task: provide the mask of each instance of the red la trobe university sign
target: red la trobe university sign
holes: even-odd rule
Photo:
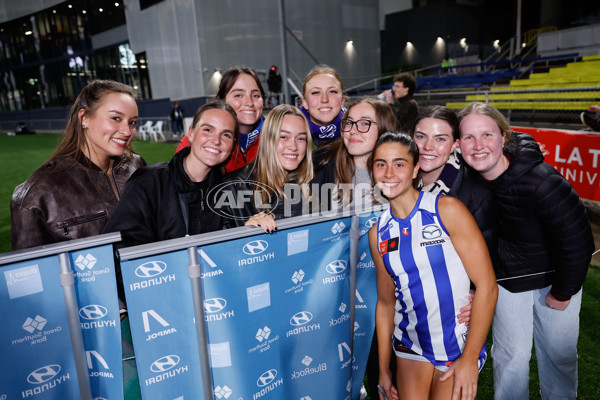
[[[556,168],[573,186],[582,199],[600,202],[600,134],[565,130],[541,129],[514,126],[510,128],[515,131],[530,134],[538,143],[545,157],[545,162]]]

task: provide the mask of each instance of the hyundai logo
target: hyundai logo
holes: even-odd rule
[[[103,306],[99,305],[89,305],[83,307],[79,310],[79,314],[81,318],[88,320],[93,320],[102,318],[107,315],[107,308]]]
[[[160,261],[151,261],[141,265],[136,268],[135,273],[138,277],[145,278],[150,278],[159,275],[165,271],[167,267],[167,263]]]
[[[41,384],[50,380],[56,376],[61,370],[60,366],[56,364],[52,364],[39,368],[28,375],[27,381],[32,384]]]
[[[177,365],[180,361],[180,357],[176,355],[169,355],[158,359],[154,362],[152,364],[150,368],[152,372],[158,373],[166,371],[171,369]]]
[[[377,223],[378,217],[373,217],[369,219],[365,222],[364,226],[370,229],[370,228]]]
[[[262,387],[269,385],[276,378],[277,374],[277,370],[273,369],[270,369],[262,374],[258,379],[257,382],[257,386]]]
[[[268,247],[268,243],[264,240],[255,240],[244,245],[243,250],[244,253],[250,255],[254,255],[259,254],[265,251]]]
[[[347,263],[345,260],[336,260],[334,261],[329,263],[326,268],[327,272],[331,274],[338,274],[342,272],[346,269]]]
[[[290,320],[290,324],[294,326],[300,326],[305,324],[311,321],[313,317],[313,316],[310,312],[306,311],[302,311],[293,315]]]
[[[423,227],[422,231],[422,235],[423,239],[428,239],[426,240],[435,239],[441,237],[442,233],[441,228],[434,224],[430,224],[432,225],[427,225]]]
[[[226,307],[227,303],[225,299],[221,298],[210,298],[212,299],[208,299],[204,300],[204,308],[206,313],[215,313],[221,310]]]

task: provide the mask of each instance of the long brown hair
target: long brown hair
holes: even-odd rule
[[[93,80],[84,87],[75,100],[70,110],[67,124],[65,129],[63,138],[49,159],[52,160],[61,157],[71,157],[75,159],[81,158],[85,153],[83,149],[87,149],[88,155],[90,151],[85,132],[82,126],[82,122],[79,113],[83,108],[84,112],[82,116],[89,116],[93,115],[102,103],[105,94],[110,93],[120,93],[128,95],[135,100],[135,93],[130,86],[111,80]],[[130,145],[125,151],[124,156],[128,159],[132,158],[133,152]]]
[[[259,144],[258,153],[251,174],[256,181],[267,185],[268,190],[274,190],[281,198],[285,197],[283,189],[285,184],[289,182],[296,182],[300,187],[304,195],[308,197],[309,193],[308,183],[312,180],[314,175],[312,159],[312,141],[307,120],[299,109],[291,105],[283,104],[272,109],[264,121]],[[282,166],[278,158],[277,151],[277,145],[279,140],[282,122],[285,116],[296,116],[301,117],[305,124],[307,136],[307,145],[305,157],[296,170],[292,172],[286,171]],[[269,193],[262,192],[263,202],[269,202]]]
[[[327,154],[319,164],[319,169],[336,157],[335,164],[336,182],[339,186],[338,191],[338,197],[344,206],[352,201],[353,195],[353,191],[344,190],[340,184],[352,184],[353,178],[355,174],[355,165],[353,157],[348,151],[345,145],[342,136],[333,142],[327,145]],[[377,133],[378,137],[387,132],[396,130],[397,119],[390,105],[376,98],[370,97],[362,97],[350,103],[342,119],[347,118],[350,111],[354,106],[361,104],[366,104],[371,106],[375,112],[378,132]]]

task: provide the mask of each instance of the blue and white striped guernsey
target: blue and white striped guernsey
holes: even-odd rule
[[[427,192],[420,192],[417,203],[407,218],[401,219],[392,214],[391,207],[379,216],[377,229],[378,245],[386,268],[394,280],[396,300],[394,322],[395,326],[394,337],[417,354],[421,355],[437,366],[447,365],[460,357],[465,344],[468,327],[458,322],[457,318],[460,308],[468,304],[470,280],[445,228],[438,213],[438,200],[440,195]],[[480,359],[485,356],[485,344]]]

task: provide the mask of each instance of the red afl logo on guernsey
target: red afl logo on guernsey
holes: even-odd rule
[[[379,250],[381,255],[383,255],[396,250],[398,249],[399,238],[395,237],[397,238],[393,238],[383,241],[382,240],[379,244]]]

